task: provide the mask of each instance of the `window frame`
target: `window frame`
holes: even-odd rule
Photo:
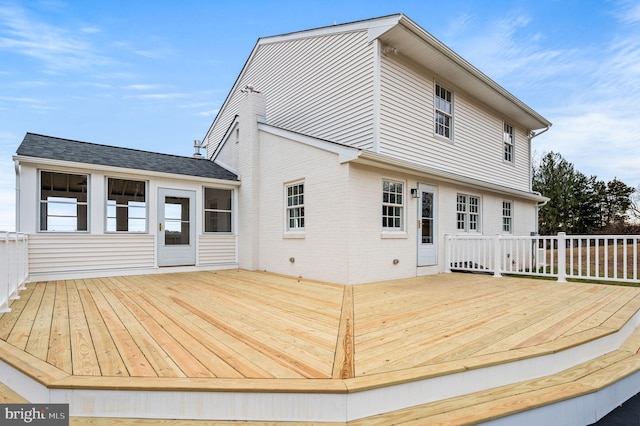
[[[105,226],[104,230],[105,234],[149,234],[149,202],[148,198],[149,190],[149,186],[148,181],[123,177],[105,176],[105,194],[104,203],[105,214],[104,216]],[[117,208],[127,208],[127,211],[132,206],[115,203],[116,213],[116,217],[109,216],[110,201],[110,180],[114,180],[136,182],[142,183],[144,186],[144,230],[140,231],[135,231],[129,230],[129,219],[143,219],[136,217],[130,217],[127,213],[127,230],[117,230]],[[116,219],[116,230],[110,230],[109,228],[109,219]]]
[[[306,229],[305,204],[305,180],[299,180],[284,184],[284,205],[285,233],[304,233]],[[301,192],[289,194],[289,189],[292,189],[296,187],[301,188]],[[295,226],[291,225],[294,220]],[[292,204],[290,204],[290,200],[292,200]]]
[[[434,135],[452,141],[454,140],[454,92],[446,87],[437,82],[434,82]],[[444,119],[445,122],[448,118],[448,124],[441,123],[439,119],[441,115]],[[447,106],[448,103],[448,111],[442,108],[442,106]],[[444,98],[440,93],[444,91]],[[442,133],[440,132],[440,128],[444,129]]]
[[[502,157],[504,162],[508,164],[515,164],[515,127],[504,120],[503,125],[503,153]]]
[[[456,193],[456,228],[457,232],[480,233],[482,226],[482,197],[475,195],[460,193]]]
[[[513,234],[513,202],[510,200],[502,200],[502,233],[509,234]],[[508,207],[506,206],[508,203]]]
[[[406,186],[405,181],[397,180],[396,179],[382,178],[381,193],[381,228],[383,232],[405,232],[405,203],[406,197],[405,190]],[[400,185],[400,191],[395,190],[391,191],[391,185]],[[388,220],[393,220],[394,225],[390,226]],[[389,214],[389,208],[394,209],[393,213]],[[388,184],[388,190],[385,189],[385,183]],[[396,221],[398,221],[398,226],[394,226]],[[400,198],[400,202],[396,201],[399,196]]]
[[[211,235],[228,234],[233,234],[235,228],[233,208],[234,208],[234,190],[229,188],[214,187],[210,186],[205,186],[202,191],[203,209],[202,213],[203,215],[203,224],[202,230],[203,234]],[[229,191],[229,198],[230,207],[229,209],[211,208],[206,208],[206,197],[207,189],[225,191]],[[229,214],[230,231],[207,231],[207,212],[216,213],[222,213]]]
[[[88,173],[83,173],[67,171],[43,169],[38,169],[38,216],[37,232],[48,233],[90,233],[90,219],[91,215],[90,208],[90,202],[91,198],[90,191],[90,181],[91,175]],[[84,192],[86,201],[78,201],[72,202],[63,201],[43,200],[43,173],[52,173],[51,191],[53,191],[53,174],[83,177],[85,187]],[[51,229],[49,218],[55,217],[62,218],[75,218],[75,230],[69,230],[63,229],[59,230]],[[65,206],[76,205],[76,215],[68,215],[50,214],[50,205],[55,206]],[[86,229],[79,229],[81,215],[77,208],[84,205],[85,215],[84,222],[86,225]],[[43,209],[46,205],[46,222],[43,223]],[[68,197],[47,197],[54,198],[67,199],[72,200]],[[47,229],[42,228],[46,224]]]

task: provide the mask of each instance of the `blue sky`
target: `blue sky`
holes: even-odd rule
[[[13,230],[15,175],[11,158],[26,132],[173,154],[191,155],[193,139],[202,139],[258,38],[262,37],[397,13],[405,14],[497,82],[554,123],[550,131],[533,140],[536,156],[552,150],[560,153],[580,171],[606,181],[617,177],[630,186],[640,186],[640,0],[499,0],[345,1],[220,1],[42,0],[22,1],[0,0],[0,230]]]

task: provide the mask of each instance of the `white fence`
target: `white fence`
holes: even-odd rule
[[[0,313],[9,312],[9,300],[19,299],[18,292],[25,289],[28,276],[28,239],[26,233],[0,232]]]
[[[492,272],[496,277],[502,274],[547,276],[556,278],[563,283],[567,278],[606,281],[615,281],[640,283],[639,268],[640,235],[574,235],[568,236],[564,233],[560,233],[556,236],[507,236],[503,235],[489,236],[445,236],[446,271]]]

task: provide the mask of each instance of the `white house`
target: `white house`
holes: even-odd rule
[[[18,183],[18,230],[30,234],[30,274],[44,278],[170,271],[199,268],[238,268],[262,270],[346,284],[352,284],[444,272],[444,234],[493,235],[497,233],[527,235],[537,230],[537,207],[547,199],[531,190],[531,139],[552,124],[402,14],[385,17],[259,39],[205,137],[208,160],[157,154],[27,134],[15,157]]]

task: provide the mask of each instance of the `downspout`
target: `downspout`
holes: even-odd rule
[[[19,232],[21,231],[20,220],[20,165],[18,160],[14,160],[14,167],[16,176],[15,183],[15,231]]]

